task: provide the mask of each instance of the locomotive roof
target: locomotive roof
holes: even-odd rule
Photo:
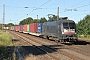
[[[71,22],[76,23],[72,20],[65,20],[67,19],[63,20],[62,19],[60,20],[56,21],[58,20],[54,21],[44,22],[43,25],[45,24],[46,25],[47,24],[52,25],[53,24],[57,24],[55,23],[59,24],[63,22]]]
[[[63,20],[62,18],[61,20],[49,21],[46,23],[53,22],[75,22],[73,20],[69,20],[65,19]]]
[[[60,21],[67,22],[75,22],[72,20],[62,20]]]

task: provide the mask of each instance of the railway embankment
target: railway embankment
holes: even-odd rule
[[[7,32],[3,30],[0,30],[0,60],[14,60],[12,59],[16,56],[13,57],[14,47],[12,43],[12,36]]]

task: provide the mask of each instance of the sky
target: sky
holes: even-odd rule
[[[90,0],[0,0],[0,24],[1,24],[3,20],[3,15],[4,17],[3,12],[4,14],[3,10],[4,11],[3,5],[5,5],[5,21],[4,23],[6,24],[11,23],[15,24],[19,24],[19,22],[26,18],[31,17],[34,19],[37,19],[37,14],[39,19],[42,17],[46,17],[44,18],[48,19],[48,16],[46,15],[51,14],[57,15],[57,9],[59,6],[59,17],[68,17],[68,19],[75,21],[77,23],[82,19],[88,14],[90,14]],[[27,7],[29,8],[24,8]]]

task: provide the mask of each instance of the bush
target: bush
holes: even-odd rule
[[[13,45],[12,44],[12,37],[8,32],[4,31],[0,31],[0,45],[7,46]]]

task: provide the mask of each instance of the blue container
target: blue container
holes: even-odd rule
[[[38,33],[42,33],[42,23],[38,23]]]

